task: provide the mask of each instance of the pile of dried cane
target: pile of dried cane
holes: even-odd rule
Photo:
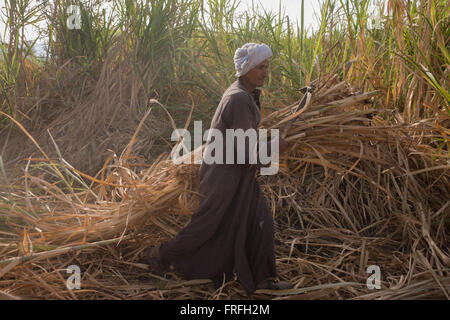
[[[371,108],[370,98],[374,93],[355,94],[349,85],[334,78],[316,84],[316,90],[307,106],[299,112],[293,113],[297,104],[281,108],[263,119],[261,126],[267,128],[280,128],[293,119],[286,138],[293,146],[282,160],[279,175],[259,177],[268,202],[273,211],[276,227],[276,255],[280,279],[290,279],[296,288],[278,299],[376,299],[450,298],[449,224],[450,190],[448,152],[433,146],[433,140],[446,135],[430,119],[406,125],[395,112]],[[151,274],[143,262],[143,254],[147,247],[173,237],[187,222],[198,204],[198,165],[175,164],[164,154],[150,166],[129,154],[134,140],[121,157],[111,156],[96,177],[89,177],[60,160],[47,163],[42,169],[54,176],[33,173],[27,165],[20,189],[6,189],[0,195],[10,202],[0,202],[0,297],[8,298],[69,299],[234,299],[247,298],[237,281],[226,283],[216,291],[206,280],[186,281],[172,271],[165,279]],[[77,265],[81,270],[81,288],[76,290],[67,286],[67,267]],[[381,288],[373,290],[367,287],[367,267],[377,265],[381,273]],[[275,293],[257,293],[256,298],[273,298]]]

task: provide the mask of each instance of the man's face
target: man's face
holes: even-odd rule
[[[260,87],[264,85],[265,78],[266,78],[268,74],[267,72],[269,65],[269,60],[265,60],[252,69],[242,77],[250,84],[255,87]]]

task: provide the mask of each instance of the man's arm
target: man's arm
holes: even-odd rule
[[[258,146],[259,136],[256,123],[256,115],[253,104],[250,97],[244,93],[238,93],[229,97],[229,100],[222,114],[222,119],[229,129],[237,130],[240,129],[245,132],[248,130],[252,130],[256,137],[255,141],[252,141],[252,145],[250,145],[248,139],[245,139],[245,150],[239,150],[238,145],[239,136],[234,138],[234,160],[237,161],[237,152],[245,152],[245,164],[252,164],[258,167],[269,165],[260,163],[259,156],[253,157],[253,163],[250,162],[250,154],[254,153],[259,154],[257,147]],[[282,154],[288,149],[289,145],[284,139],[280,138],[279,141],[279,153]],[[268,141],[267,146],[267,153],[268,155],[272,154],[273,148],[272,144]]]

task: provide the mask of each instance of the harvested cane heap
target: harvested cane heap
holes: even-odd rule
[[[296,289],[278,299],[368,299],[449,298],[450,286],[449,267],[450,263],[448,243],[450,191],[448,152],[432,146],[433,138],[448,135],[448,131],[436,124],[436,119],[405,124],[399,115],[389,110],[373,109],[369,100],[373,93],[356,94],[346,82],[336,82],[336,76],[322,83],[315,82],[316,89],[308,106],[299,113],[292,114],[298,103],[281,108],[263,119],[261,126],[265,128],[282,128],[290,119],[295,119],[286,137],[293,145],[288,154],[282,157],[279,175],[258,177],[275,218],[276,256],[280,279],[291,279]],[[247,298],[242,288],[235,280],[216,290],[206,281],[185,281],[177,273],[171,273],[165,278],[150,274],[142,260],[145,248],[171,238],[186,224],[198,204],[198,165],[175,164],[165,155],[143,170],[129,154],[134,138],[122,156],[109,159],[96,177],[90,178],[70,167],[52,163],[48,166],[60,180],[53,184],[44,176],[25,171],[25,186],[22,191],[8,194],[16,200],[4,222],[0,222],[0,297],[13,298],[84,299],[160,299],[187,298],[202,299]],[[73,291],[67,287],[67,267],[78,264],[81,270],[81,288]],[[367,287],[367,267],[377,265],[381,272],[381,288],[373,291]],[[81,192],[69,187],[68,178],[81,181],[82,177],[91,184]],[[271,298],[275,296],[259,294],[257,298]]]

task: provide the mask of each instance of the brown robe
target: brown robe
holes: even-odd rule
[[[267,278],[276,276],[274,249],[274,228],[272,216],[256,178],[256,171],[259,165],[249,165],[247,160],[247,164],[215,164],[209,165],[203,162],[200,169],[200,194],[205,195],[200,201],[200,205],[193,215],[189,224],[173,239],[161,245],[160,254],[162,260],[173,265],[174,269],[189,279],[212,279],[219,286],[223,280],[231,280],[234,271],[249,297],[254,292],[258,283]],[[239,79],[225,91],[212,120],[211,127],[220,130],[225,135],[225,129],[256,129],[261,119],[259,99],[259,90],[249,93]]]

